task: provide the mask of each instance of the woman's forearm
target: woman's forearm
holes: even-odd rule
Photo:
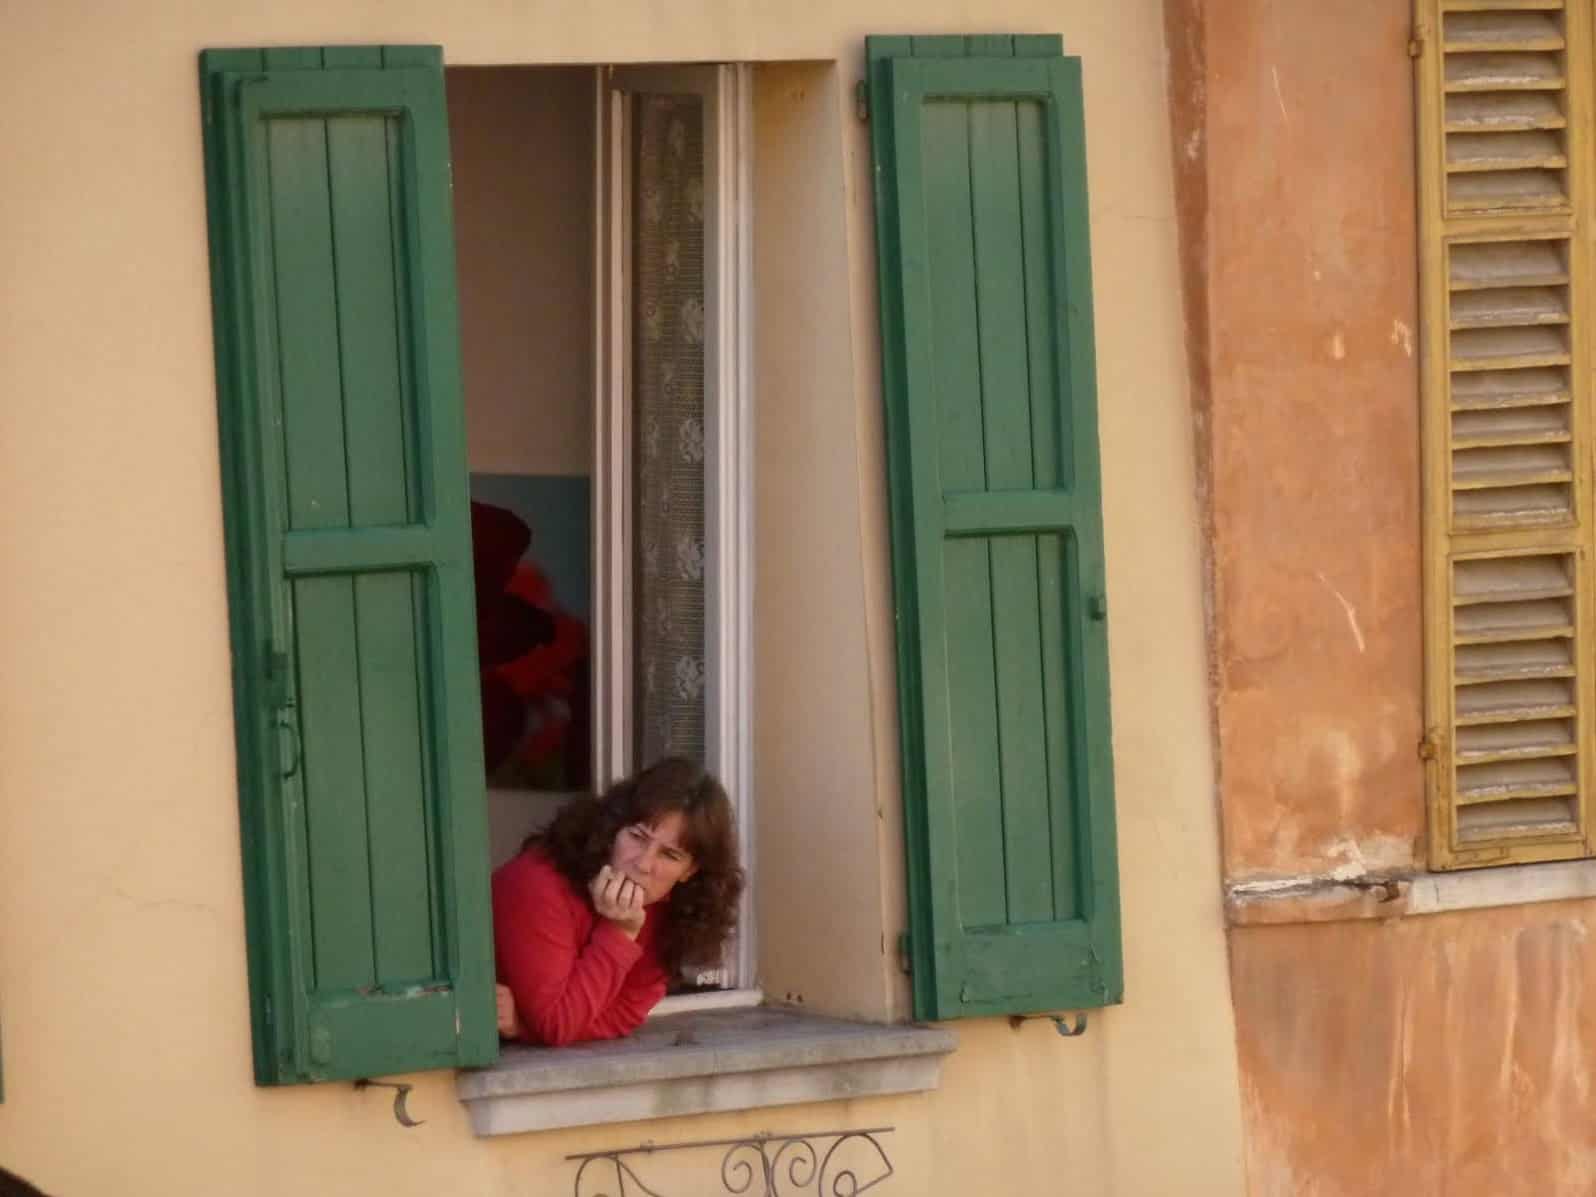
[[[602,1033],[598,1024],[603,1014],[614,1004],[642,950],[621,931],[601,919],[588,942],[575,949],[549,950],[555,945],[545,945],[542,950],[511,950],[515,959],[505,961],[503,969],[523,1025],[534,1039],[551,1047],[596,1037],[613,1037],[617,1032]]]

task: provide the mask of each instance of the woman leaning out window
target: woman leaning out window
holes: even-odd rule
[[[636,1028],[686,969],[715,968],[734,925],[743,876],[738,864],[733,810],[723,787],[699,766],[681,758],[666,758],[601,796],[579,799],[565,807],[543,833],[528,840],[521,853],[494,873],[492,887],[500,1033],[509,1038],[554,1046],[624,1036]]]

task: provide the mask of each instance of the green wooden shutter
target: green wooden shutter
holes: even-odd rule
[[[238,746],[257,1077],[264,1084],[328,1079],[487,1062],[497,1054],[469,527],[459,372],[447,129],[441,54],[436,48],[383,47],[207,52],[201,57]]]
[[[936,1018],[1099,1006],[1120,1001],[1122,990],[1082,103],[1079,60],[1063,58],[1057,37],[870,38],[869,110],[874,146],[884,377],[911,922],[910,950],[917,1017]]]

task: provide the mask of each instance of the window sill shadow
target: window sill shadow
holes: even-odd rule
[[[478,1137],[542,1130],[930,1090],[938,1087],[942,1058],[957,1047],[954,1032],[940,1028],[848,1022],[775,1006],[685,1013],[652,1018],[629,1038],[556,1048],[507,1044],[494,1067],[459,1072],[456,1087]]]

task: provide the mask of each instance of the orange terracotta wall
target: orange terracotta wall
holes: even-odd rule
[[[1171,99],[1201,485],[1208,523],[1210,650],[1224,858],[1227,879],[1400,870],[1413,864],[1422,827],[1418,414],[1414,127],[1408,5],[1384,0],[1170,0],[1166,8],[1171,62]]]
[[[1388,0],[1169,0],[1166,7],[1177,189],[1208,575],[1210,678],[1226,882],[1422,870],[1423,782],[1416,747],[1422,731],[1415,137],[1409,5]],[[1596,1033],[1596,901],[1571,901],[1399,918],[1231,927],[1229,945],[1250,1197],[1596,1192],[1596,1088],[1588,1080]],[[1269,903],[1271,918],[1321,917],[1307,900]],[[1367,895],[1341,913],[1371,910]]]
[[[1562,902],[1375,922],[1242,929],[1232,932],[1231,949],[1250,1197],[1370,1197],[1377,1194],[1588,1194],[1596,1191],[1596,1088],[1590,1081],[1590,1050],[1596,1046],[1596,903]]]

